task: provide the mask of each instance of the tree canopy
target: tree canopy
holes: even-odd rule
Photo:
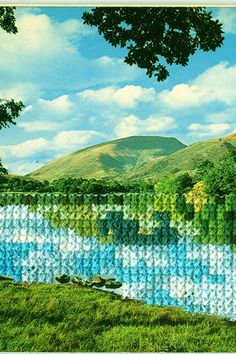
[[[163,81],[169,76],[168,65],[177,64],[185,66],[189,63],[189,57],[195,53],[198,49],[205,51],[214,51],[222,45],[224,39],[223,35],[222,26],[218,20],[213,19],[211,12],[204,8],[186,7],[145,7],[141,8],[117,7],[111,8],[101,7],[97,7],[88,12],[84,12],[83,16],[84,24],[97,27],[99,34],[103,36],[112,46],[119,46],[122,48],[127,48],[128,52],[124,60],[127,64],[131,65],[136,64],[139,68],[146,69],[146,72],[149,77],[155,76],[158,81]]]
[[[36,192],[43,193],[47,192],[52,193],[56,192],[63,193],[88,193],[95,194],[104,193],[102,194],[111,193],[124,193],[131,192],[138,193],[153,192],[153,185],[149,183],[142,180],[133,182],[131,181],[103,180],[90,179],[78,178],[61,178],[54,181],[50,183],[46,180],[41,182],[30,178],[15,177],[5,176],[0,176],[0,192]]]
[[[4,100],[0,99],[0,130],[3,128],[7,127],[11,124],[16,124],[15,120],[18,116],[19,117],[21,111],[24,107],[24,106],[23,102],[19,101],[20,102],[15,102],[13,99],[9,100]]]
[[[197,196],[204,192],[209,195],[223,196],[236,193],[236,149],[232,149],[223,155],[218,162],[214,163],[209,160],[205,160],[199,163],[195,171],[192,176],[188,173],[184,172],[182,174],[176,175],[170,174],[162,177],[155,185],[155,192],[160,193],[175,193],[179,194],[186,193],[192,189]]]
[[[8,33],[13,33],[13,34],[17,33],[17,28],[15,24],[15,14],[14,16],[15,7],[0,7],[0,27]]]
[[[236,192],[236,159],[234,151],[226,153],[224,156],[222,156],[218,164],[214,165],[211,169],[208,169],[203,177],[203,181],[206,187],[206,192],[210,194],[216,194],[222,196],[230,193],[235,194]]]
[[[0,99],[0,130],[7,127],[11,124],[16,124],[15,119],[18,118],[24,106],[23,102],[19,101],[17,102],[12,99]],[[14,13],[15,7],[0,7],[0,27],[9,34],[13,34],[17,33],[17,28],[15,24],[15,17]],[[0,174],[6,174],[7,170],[3,167],[0,159]]]
[[[24,105],[21,101],[17,102],[11,99],[10,100],[6,99],[0,99],[0,130],[3,128],[7,127],[11,124],[16,124],[15,119],[19,117],[20,113],[24,107]],[[10,34],[14,34],[17,33],[17,28],[15,24],[15,14],[14,16],[15,7],[0,7],[0,28],[1,28],[5,31]]]

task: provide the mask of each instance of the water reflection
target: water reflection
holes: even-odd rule
[[[105,244],[101,243],[98,237],[79,237],[72,229],[52,227],[48,220],[44,219],[39,212],[31,213],[26,206],[21,206],[19,214],[16,207],[11,206],[0,210],[0,274],[11,276],[17,281],[53,283],[56,274],[79,274],[87,278],[99,273],[105,277],[114,277],[124,285],[116,291],[126,297],[140,299],[149,304],[179,306],[191,312],[197,312],[212,313],[236,319],[236,256],[229,245],[220,246],[193,243],[189,234],[179,238],[175,228],[171,229],[167,243],[160,242],[161,238],[147,237],[144,243],[140,237],[135,242],[128,237],[131,227],[128,220],[123,226],[123,233],[128,236],[120,242],[120,232],[114,232],[114,242]],[[101,229],[106,232],[105,228],[112,227],[112,219],[109,213],[107,219],[99,221]],[[116,217],[121,219],[119,212]],[[136,228],[132,225],[132,231]]]

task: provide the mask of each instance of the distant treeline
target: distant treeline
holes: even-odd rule
[[[154,185],[143,181],[136,182],[123,181],[125,182],[119,182],[115,180],[98,180],[94,179],[74,178],[63,178],[55,180],[51,183],[46,180],[42,182],[35,180],[26,178],[18,177],[9,177],[5,175],[0,177],[0,191],[2,192],[6,191],[11,192],[27,192],[50,193],[57,192],[66,193],[101,194],[105,193],[146,192],[154,192]]]
[[[231,151],[224,155],[215,166],[212,161],[206,160],[198,164],[195,172],[188,172],[176,175],[163,176],[154,182],[150,182],[142,180],[137,181],[122,180],[102,180],[78,178],[60,178],[50,183],[46,180],[42,182],[32,179],[21,177],[11,177],[5,174],[0,176],[0,192],[26,192],[49,193],[57,192],[64,193],[102,194],[109,193],[144,193],[148,192],[167,193],[176,193],[180,194],[185,193],[191,190],[201,181],[205,191],[207,194],[216,195],[236,194],[236,153]]]

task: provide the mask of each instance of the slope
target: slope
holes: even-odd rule
[[[137,169],[133,171],[126,174],[126,178],[131,179],[147,179],[155,181],[161,176],[186,172],[194,173],[199,163],[207,159],[214,162],[218,162],[223,155],[230,150],[236,151],[236,137],[231,136],[227,137],[194,143],[168,156],[162,158],[156,159]]]
[[[89,147],[71,154],[52,161],[39,169],[29,174],[30,177],[40,180],[45,180],[52,181],[59,178],[69,178],[67,177],[77,178],[81,177],[86,178],[94,178],[98,179],[107,178],[115,178],[123,175],[137,168],[141,168],[147,163],[187,147],[175,138],[170,138],[155,136],[134,136],[131,137],[119,139]]]

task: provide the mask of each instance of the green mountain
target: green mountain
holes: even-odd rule
[[[135,136],[131,137],[119,139],[89,147],[79,151],[52,161],[27,176],[40,180],[45,180],[52,181],[56,179],[65,177],[80,178],[78,177],[99,179],[106,178],[118,178],[121,176],[132,174],[133,170],[145,169],[145,165],[149,165],[165,156],[172,154],[185,148],[186,146],[175,138],[162,137],[156,136]]]
[[[236,133],[230,135],[223,138],[205,141],[194,143],[180,150],[162,158],[155,159],[140,167],[130,172],[126,176],[126,178],[131,179],[145,179],[154,180],[161,176],[186,172],[194,173],[199,163],[207,159],[214,162],[218,162],[223,155],[230,150],[236,151]]]
[[[194,173],[199,163],[207,159],[216,163],[227,151],[232,150],[236,151],[236,133],[233,134],[219,139],[215,139],[194,143],[188,146],[183,144],[175,138],[170,138],[155,136],[136,136],[119,139],[89,147],[79,151],[52,161],[26,176],[36,179],[52,181],[59,178],[77,177],[102,179],[105,178],[128,179],[132,180],[145,179],[155,181],[161,176],[186,172]]]

